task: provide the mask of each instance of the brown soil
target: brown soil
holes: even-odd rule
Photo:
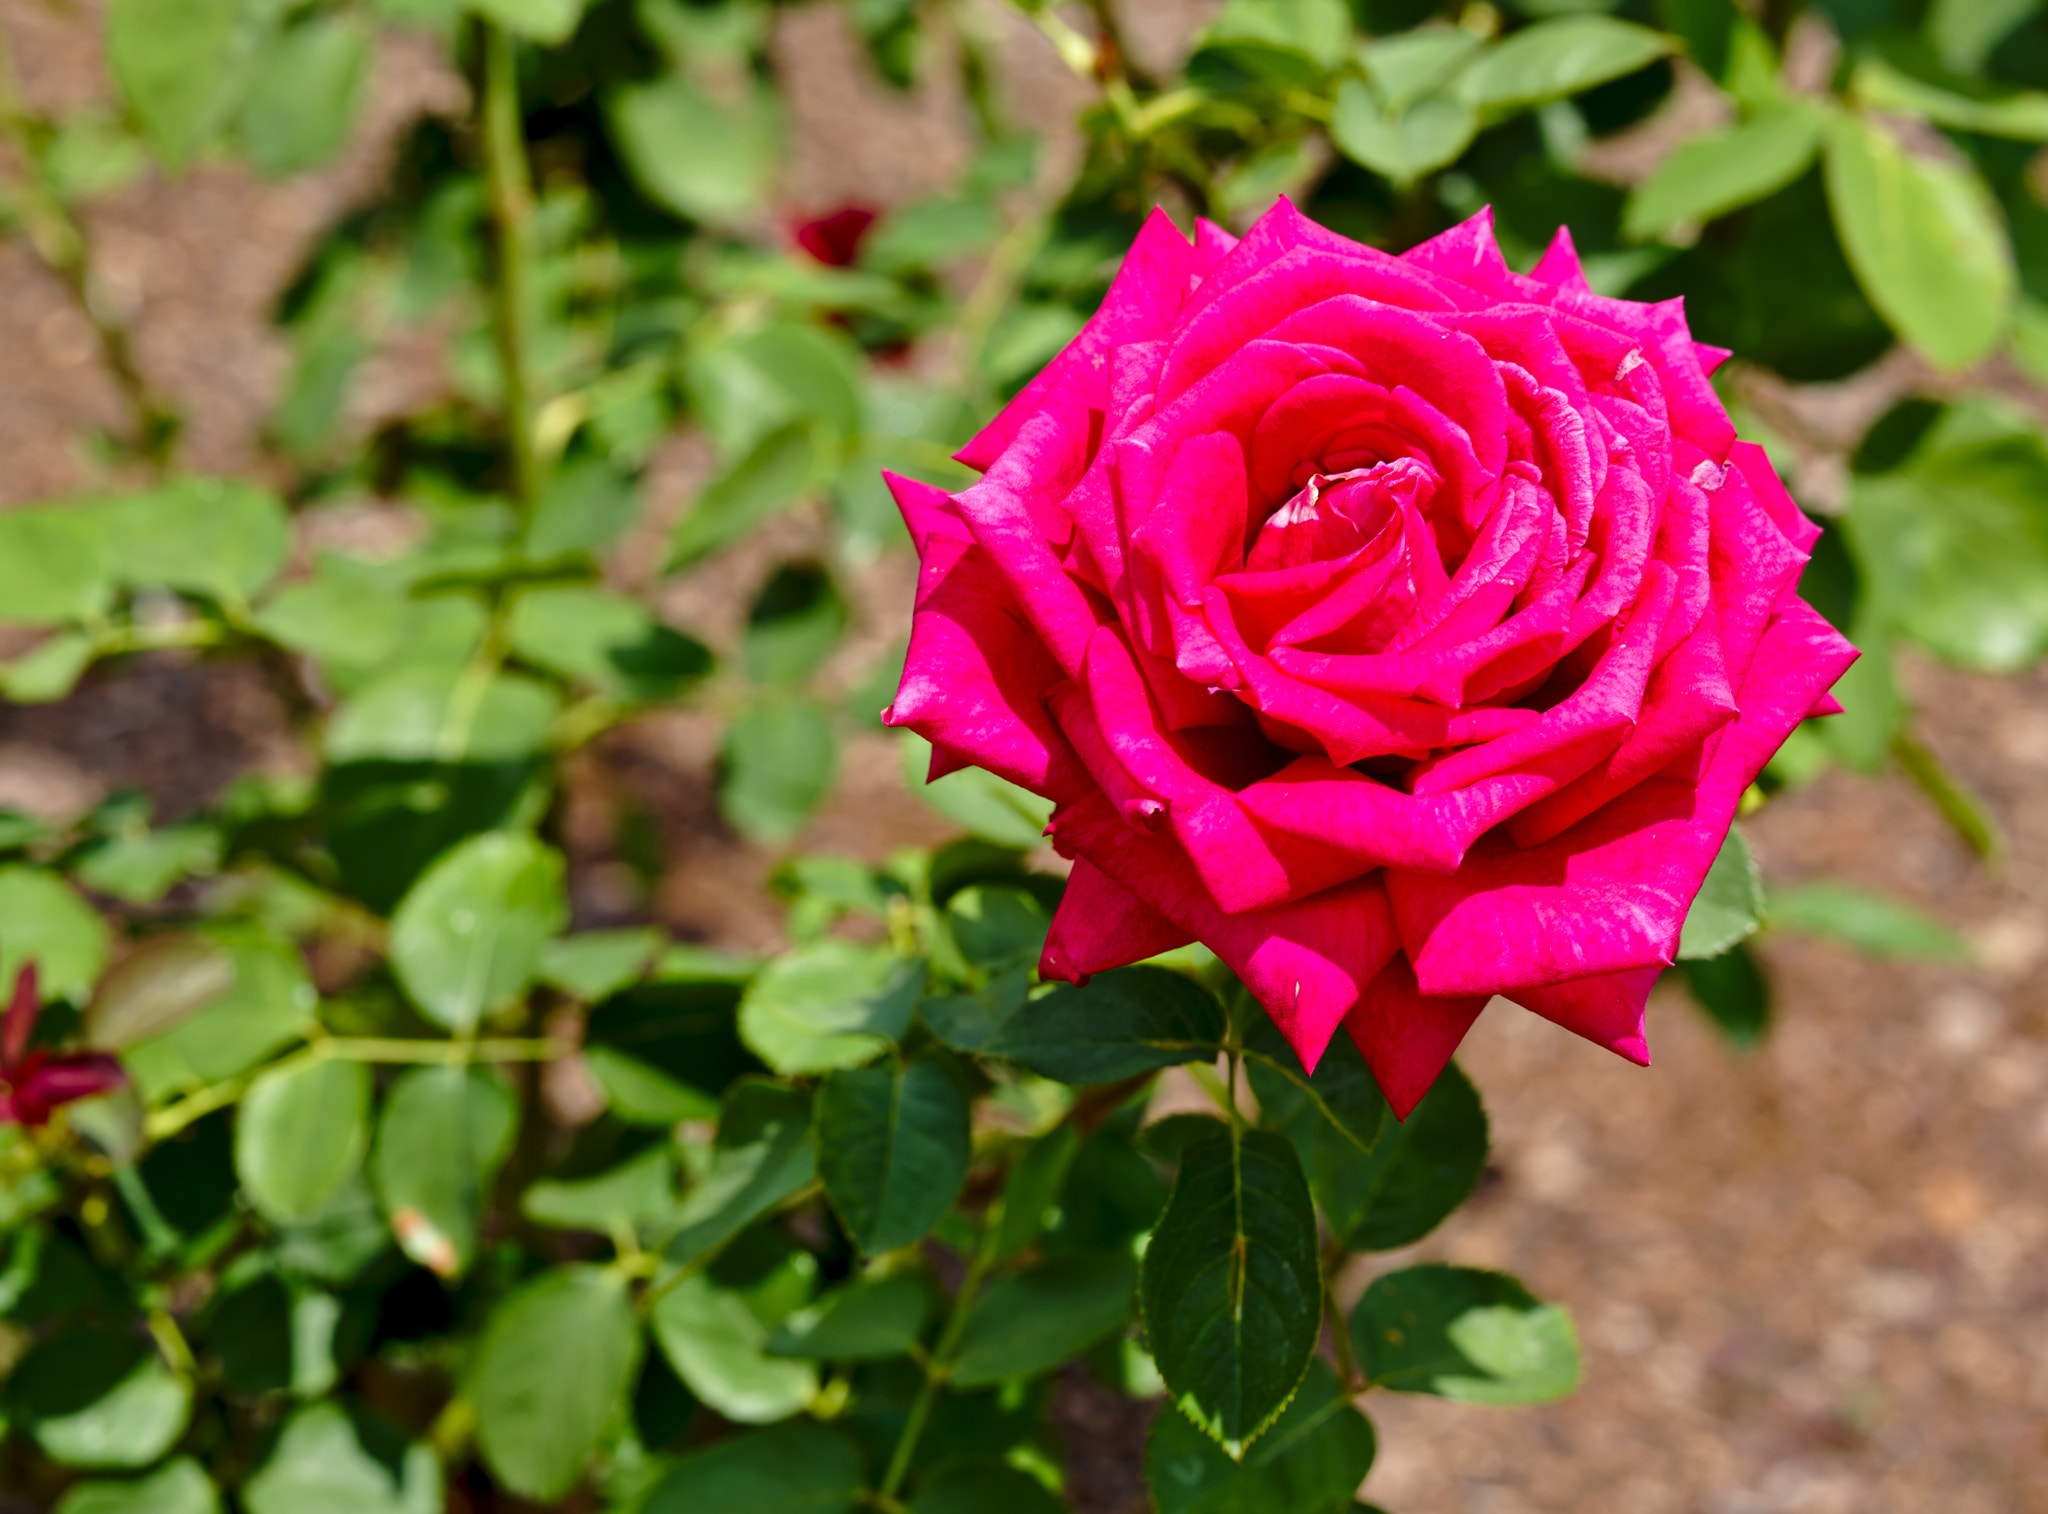
[[[1929,743],[1987,798],[2011,840],[2001,871],[1979,865],[1903,782],[1836,775],[1772,805],[1749,826],[1769,880],[1837,876],[1899,894],[1968,931],[1980,949],[1977,970],[1875,962],[1830,945],[1771,936],[1762,947],[1778,989],[1781,1022],[1760,1052],[1732,1053],[1675,992],[1652,1007],[1653,1068],[1636,1069],[1498,1002],[1474,1030],[1466,1060],[1493,1110],[1499,1182],[1413,1254],[1511,1268],[1576,1315],[1588,1362],[1582,1391],[1552,1408],[1501,1411],[1391,1395],[1369,1401],[1384,1447],[1365,1494],[1401,1514],[2021,1514],[2048,1506],[2048,986],[2048,674],[1995,682],[1917,666],[1911,678]],[[194,408],[188,460],[218,470],[261,469],[260,424],[284,363],[266,311],[322,227],[373,190],[397,128],[461,89],[419,48],[388,54],[364,138],[337,169],[278,186],[221,166],[127,190],[93,212],[108,301],[135,321],[144,371]],[[166,657],[131,666],[51,709],[0,711],[0,805],[73,813],[113,786],[142,783],[171,815],[200,803],[243,767],[292,761],[282,711],[259,679]],[[681,933],[744,947],[773,942],[779,914],[760,885],[773,858],[720,827],[710,797],[715,727],[685,711],[618,733],[576,764],[567,824],[586,919],[641,907],[615,840],[622,815],[645,816],[669,859],[652,907]],[[896,98],[866,76],[833,11],[786,11],[775,55],[800,98],[787,199],[814,209],[847,195],[889,202],[939,184],[960,157],[962,102],[941,89]],[[61,290],[13,240],[0,253],[0,502],[37,498],[98,483],[88,435],[122,421],[119,399]],[[848,749],[844,791],[803,845],[873,857],[944,832],[900,783],[891,747],[875,736]],[[104,96],[93,37],[97,7],[0,0],[30,94],[54,108]],[[1144,1416],[1069,1384],[1056,1415],[1073,1451],[1077,1507],[1130,1508]],[[799,519],[664,597],[667,613],[718,641],[753,583],[817,526]],[[1080,98],[1035,33],[989,12],[1018,112],[1050,131]],[[870,646],[900,633],[910,582],[905,561],[889,561],[859,591]],[[650,485],[650,511],[675,507],[701,472],[701,451],[680,438]],[[1180,5],[1137,7],[1134,44],[1166,57],[1192,12]]]

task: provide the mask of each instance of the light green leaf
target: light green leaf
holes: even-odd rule
[[[1756,862],[1740,830],[1731,828],[1700,890],[1686,916],[1677,954],[1681,960],[1715,957],[1758,930],[1764,903],[1762,883]]]
[[[244,87],[254,14],[238,0],[113,0],[107,15],[105,44],[109,65],[122,94],[164,165],[180,171],[234,113]]]
[[[1581,1376],[1579,1354],[1570,1319],[1561,1309],[1540,1304],[1512,1276],[1431,1262],[1379,1277],[1371,1284],[1353,1311],[1350,1326],[1361,1370],[1372,1385],[1481,1403],[1520,1404],[1549,1402],[1572,1392]]]
[[[544,747],[561,701],[541,683],[513,675],[494,675],[479,686],[466,682],[459,668],[443,666],[402,667],[375,680],[344,704],[328,725],[324,745],[329,762],[340,763],[378,759],[401,761],[493,762],[528,757]]]
[[[959,891],[948,901],[945,913],[948,926],[963,956],[972,965],[991,974],[1037,965],[1051,921],[1047,910],[1034,894],[1021,887],[976,884]]]
[[[667,939],[661,928],[653,926],[583,932],[557,937],[544,944],[538,958],[537,975],[544,982],[585,1003],[597,1003],[642,978]]]
[[[213,873],[218,866],[221,849],[220,832],[207,825],[185,825],[131,835],[118,835],[84,853],[73,866],[74,875],[90,889],[134,905],[156,904],[178,881]]]
[[[367,83],[371,53],[365,28],[353,18],[344,15],[316,15],[292,28],[268,54],[254,80],[240,117],[239,134],[243,153],[263,174],[278,177],[317,167],[332,159],[347,142]]]
[[[612,138],[635,185],[656,205],[684,218],[718,225],[742,219],[760,204],[772,181],[778,160],[781,126],[771,100],[753,91],[736,100],[714,100],[679,74],[615,88],[606,97],[606,118]]]
[[[1476,112],[1450,92],[1431,93],[1398,111],[1382,109],[1363,82],[1348,78],[1338,89],[1330,128],[1332,140],[1346,156],[1403,186],[1456,160],[1471,142],[1479,125]]]
[[[996,239],[1002,229],[992,206],[984,199],[941,197],[914,201],[893,210],[875,223],[860,249],[862,267],[881,273],[903,274],[940,268],[982,251]]]
[[[472,9],[516,35],[550,46],[564,42],[573,34],[583,14],[584,0],[469,0]]]
[[[878,1360],[907,1353],[918,1340],[931,1303],[924,1284],[915,1276],[900,1274],[854,1282],[787,1316],[767,1340],[765,1349],[772,1354],[796,1358],[839,1361]]]
[[[1373,1463],[1377,1443],[1371,1422],[1342,1397],[1330,1370],[1319,1358],[1312,1361],[1306,1380],[1275,1425],[1251,1447],[1241,1463],[1235,1462],[1182,1415],[1164,1412],[1155,1417],[1146,1451],[1146,1474],[1156,1514],[1333,1514],[1354,1509],[1353,1497]]]
[[[656,1340],[679,1377],[702,1402],[727,1419],[741,1424],[770,1424],[797,1414],[818,1393],[818,1372],[807,1363],[768,1356],[763,1349],[769,1333],[751,1311],[745,1298],[697,1273],[660,1296],[650,1316]]]
[[[806,1092],[758,1079],[744,1079],[729,1093],[713,1148],[710,1168],[688,1192],[677,1218],[678,1230],[665,1253],[671,1262],[684,1266],[722,1245],[749,1224],[813,1181],[816,1172],[811,1127],[811,1098]]]
[[[1912,639],[1949,661],[1989,671],[2015,672],[2048,650],[2048,449],[2031,424],[2012,423],[1974,404],[1951,411],[1898,472],[1853,476],[1849,531],[1876,610]]]
[[[257,1077],[242,1100],[235,1128],[235,1170],[242,1187],[260,1213],[275,1222],[305,1221],[318,1214],[358,1171],[366,1145],[370,1079],[366,1066],[356,1062],[325,1058],[271,1070]]]
[[[610,1111],[626,1123],[666,1127],[684,1120],[715,1120],[720,1107],[708,1094],[613,1046],[599,1043],[587,1046],[583,1055],[585,1066],[605,1096]]]
[[[60,1335],[39,1345],[19,1364],[7,1385],[8,1400],[18,1421],[46,1455],[61,1465],[85,1469],[123,1469],[145,1467],[164,1455],[184,1432],[191,1413],[191,1385],[170,1371],[141,1338],[122,1332],[87,1330]]]
[[[2048,94],[2032,90],[2009,91],[1986,99],[1963,95],[1932,85],[1896,70],[1877,57],[1867,57],[1857,65],[1850,88],[1858,103],[1866,110],[1920,118],[1955,129],[2031,141],[2048,140]]]
[[[85,1011],[84,1026],[88,1041],[97,1046],[118,1050],[150,1037],[165,1035],[225,996],[236,984],[235,962],[224,948],[204,936],[172,932],[150,937],[101,978]]]
[[[613,1271],[581,1265],[555,1268],[525,1284],[493,1314],[469,1366],[465,1389],[477,1415],[478,1440],[485,1461],[499,1482],[524,1498],[549,1503],[568,1492],[630,1389],[640,1354],[639,1331],[624,1279]]]
[[[494,1176],[510,1149],[519,1119],[518,1101],[497,1077],[482,1067],[415,1067],[402,1074],[386,1097],[370,1165],[372,1182],[402,1251],[444,1278],[461,1272],[474,1253],[479,1215]]]
[[[1372,95],[1384,110],[1398,115],[1423,98],[1437,92],[1451,80],[1459,68],[1484,46],[1484,38],[1461,28],[1429,28],[1372,39],[1360,46],[1359,56]]]
[[[543,944],[567,923],[568,912],[561,855],[524,832],[493,832],[467,839],[440,858],[409,891],[392,917],[390,948],[393,970],[409,998],[435,1022],[455,1031],[470,1030],[484,1017],[516,999],[534,978]]]
[[[1017,1061],[1042,1076],[1073,1084],[1107,1084],[1149,1070],[1196,1061],[1212,1061],[1221,1051],[1227,1024],[1222,1008],[1208,991],[1184,976],[1164,969],[1139,966],[1094,975],[1084,987],[1061,985],[1005,1020],[987,1052]]]
[[[758,682],[795,684],[809,678],[832,652],[846,627],[847,607],[827,571],[814,564],[785,564],[771,577],[751,606],[742,644],[742,656],[749,676]]]
[[[40,990],[45,999],[69,999],[82,1003],[105,966],[109,949],[108,929],[96,912],[56,875],[27,865],[0,867],[0,974],[0,991],[9,991],[23,964],[31,960],[37,965]]]
[[[642,605],[622,595],[592,585],[536,589],[519,597],[508,629],[511,648],[528,662],[626,699],[647,701],[671,698],[689,682],[711,671],[711,653],[698,641],[658,622]]]
[[[1821,110],[1803,101],[1790,101],[1762,112],[1737,127],[1685,138],[1631,194],[1624,218],[1624,232],[1632,238],[1663,237],[1682,225],[1699,225],[1776,192],[1800,176],[1817,154],[1826,117]]]
[[[1300,1384],[1315,1349],[1322,1319],[1322,1288],[1314,1207],[1295,1149],[1278,1133],[1225,1128],[1186,1146],[1171,1199],[1144,1255],[1142,1293],[1147,1342],[1176,1405],[1235,1457],[1272,1424]]]
[[[1986,355],[1997,344],[2008,322],[2016,286],[2012,251],[1997,203],[1979,176],[1964,164],[1912,156],[1882,127],[1843,113],[1829,122],[1824,159],[1829,200],[1844,251],[1870,301],[1899,335],[1942,369],[1960,370]]]
[[[147,1101],[155,1102],[169,1092],[201,1087],[236,1076],[298,1036],[306,1028],[317,1005],[317,995],[298,948],[249,925],[229,924],[209,927],[206,935],[224,950],[234,970],[233,986],[190,1021],[124,1052],[123,1061]]]
[[[971,1154],[967,1101],[947,1071],[936,1061],[922,1059],[900,1070],[888,1067],[840,1069],[825,1079],[816,1104],[818,1171],[834,1209],[862,1251],[871,1257],[917,1242],[943,1217],[964,1184]]]
[[[931,759],[931,744],[910,731],[899,733],[905,781],[913,793],[943,815],[978,836],[1001,845],[1024,848],[1040,845],[1053,808],[1051,802],[978,767],[963,768],[928,784],[926,779]]]
[[[798,418],[768,433],[744,456],[735,461],[708,484],[678,526],[671,544],[668,566],[671,570],[689,565],[743,535],[820,484],[821,459],[809,418]]]
[[[1772,892],[1767,919],[1771,928],[1836,938],[1862,951],[1883,957],[1904,957],[1966,963],[1973,957],[1968,942],[1947,925],[1902,902],[1846,883],[1821,880]]]
[[[1064,1257],[1029,1270],[997,1279],[976,1303],[962,1337],[952,1381],[963,1389],[1044,1372],[1130,1323],[1138,1270],[1126,1251],[1110,1250]]]
[[[1952,72],[1966,75],[1978,72],[2000,41],[2037,9],[2039,0],[1930,0],[1923,28],[1943,64]]]
[[[774,1427],[761,1433],[734,1438],[684,1458],[675,1464],[640,1504],[641,1514],[707,1514],[712,1511],[744,1511],[748,1514],[852,1514],[858,1503],[862,1486],[860,1459],[851,1443],[818,1424],[805,1423]]]
[[[759,708],[734,721],[727,731],[719,796],[721,812],[739,831],[762,842],[781,842],[796,836],[837,782],[838,746],[824,712],[815,704],[802,701]]]
[[[1457,96],[1471,108],[1498,111],[1561,99],[1639,70],[1674,50],[1671,37],[1635,24],[1597,15],[1579,15],[1541,21],[1515,32],[1493,46],[1462,70],[1456,81]]]
[[[531,1184],[521,1199],[521,1212],[535,1223],[555,1228],[610,1234],[621,1230],[644,1231],[658,1229],[672,1219],[677,1211],[675,1156],[669,1145],[652,1146],[604,1173],[581,1179],[544,1179]]]
[[[1203,33],[1203,44],[1254,41],[1297,52],[1327,70],[1341,65],[1351,42],[1350,12],[1341,0],[1229,0]]]
[[[148,1476],[120,1481],[88,1481],[73,1485],[55,1507],[53,1514],[220,1514],[219,1494],[201,1466],[190,1457],[178,1457]]]
[[[85,631],[65,630],[48,637],[28,652],[0,668],[0,689],[10,701],[19,704],[52,703],[67,697],[94,660],[98,649],[92,636]]]
[[[739,1008],[739,1033],[746,1045],[780,1074],[812,1074],[869,1061],[906,1031],[925,977],[923,964],[900,959],[886,948],[862,947],[835,937],[800,946],[772,960],[751,983]]]
[[[101,517],[90,508],[31,507],[0,512],[0,623],[41,626],[91,618],[106,610],[111,594],[112,556]]]
[[[100,506],[115,576],[137,587],[164,586],[240,605],[268,583],[284,566],[289,550],[289,523],[282,504],[271,492],[242,480],[186,476],[143,494],[108,501]]]
[[[249,1514],[441,1514],[441,1469],[432,1450],[420,1442],[407,1445],[398,1475],[363,1446],[347,1413],[338,1404],[324,1403],[301,1408],[287,1421],[270,1456],[249,1480],[242,1495]]]

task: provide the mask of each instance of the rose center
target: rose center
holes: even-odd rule
[[[1436,480],[1429,467],[1415,458],[1401,458],[1337,472],[1312,474],[1298,492],[1266,519],[1253,543],[1246,565],[1247,572],[1265,572],[1345,557],[1369,543],[1399,515],[1422,510],[1434,492]]]

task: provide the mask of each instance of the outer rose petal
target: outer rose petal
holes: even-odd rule
[[[1486,995],[1435,997],[1421,995],[1406,957],[1397,951],[1345,1019],[1344,1026],[1368,1064],[1397,1118],[1403,1121],[1431,1087],[1488,1000]]]
[[[1048,933],[1039,968],[1041,977],[1079,983],[1093,974],[1135,963],[1188,944],[1194,938],[1124,889],[1084,859],[1077,858]]]
[[[1644,968],[1547,986],[1518,989],[1514,994],[1515,1000],[1539,1015],[1640,1065],[1648,1066],[1650,1058],[1643,1027],[1645,1004],[1661,972],[1656,968]]]

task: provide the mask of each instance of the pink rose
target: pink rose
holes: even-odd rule
[[[908,666],[888,718],[934,743],[933,776],[975,764],[1053,800],[1052,843],[1075,864],[1040,970],[1073,981],[1199,939],[1241,977],[1310,1067],[1342,1022],[1402,1115],[1426,1092],[1491,994],[1500,994],[1634,1061],[1647,1062],[1643,1006],[1751,780],[1801,718],[1834,707],[1826,692],[1857,654],[1795,591],[1815,534],[1756,445],[1739,441],[1707,375],[1727,354],[1692,341],[1678,301],[1653,306],[1591,294],[1565,230],[1528,277],[1508,270],[1484,213],[1398,258],[1334,235],[1283,202],[1239,240],[1203,221],[1193,246],[1156,211],[1087,328],[958,456],[985,476],[960,494],[890,479],[923,561]]]

